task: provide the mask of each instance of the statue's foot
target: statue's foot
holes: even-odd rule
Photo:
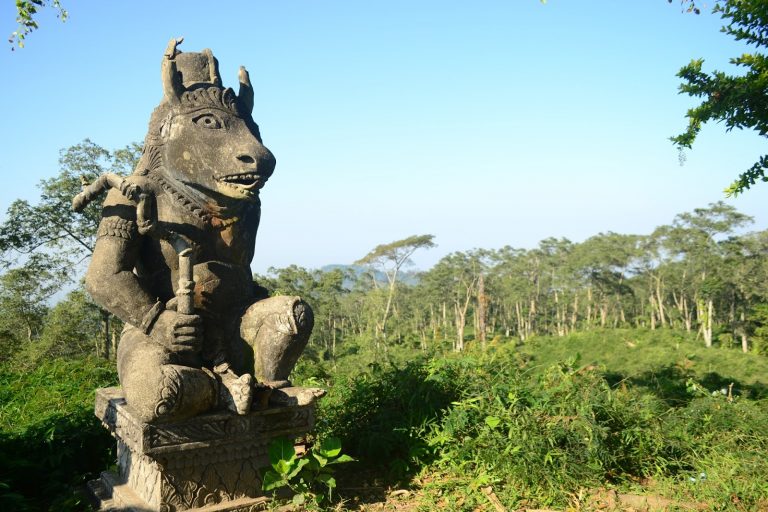
[[[277,389],[269,396],[269,405],[278,406],[302,406],[309,405],[315,402],[326,394],[326,390],[319,388],[286,387],[288,388]]]
[[[277,381],[273,381],[259,382],[254,385],[254,395],[252,407],[253,410],[264,410],[269,406],[271,397],[274,391],[292,386],[291,382],[287,380],[281,380]]]
[[[264,382],[265,385],[273,389],[280,389],[293,386],[291,382],[288,380],[277,380],[275,381],[268,381]]]
[[[220,397],[222,401],[229,410],[240,415],[246,414],[250,411],[253,398],[253,377],[249,374],[244,374],[238,377],[233,372],[228,370],[224,373],[220,374],[221,381],[220,392]]]

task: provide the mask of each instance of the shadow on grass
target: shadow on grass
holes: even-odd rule
[[[339,484],[338,495],[349,507],[386,500],[388,490],[407,484],[428,460],[430,453],[420,434],[459,396],[458,380],[453,372],[459,369],[446,366],[435,372],[430,372],[426,365],[414,361],[400,366],[389,364],[372,366],[369,372],[338,381],[329,395],[321,402],[317,428],[321,435],[334,435],[342,440],[343,451],[359,461],[339,469],[337,480]]]
[[[91,510],[87,498],[82,492],[82,486],[86,480],[96,477],[100,471],[114,462],[114,441],[86,408],[73,414],[66,415],[58,414],[51,416],[16,435],[0,434],[0,509],[24,511],[49,510]]]
[[[670,363],[657,369],[647,371],[635,376],[627,376],[614,372],[606,372],[603,377],[613,388],[626,385],[647,390],[672,407],[685,407],[695,398],[705,392],[710,393],[721,393],[725,395],[731,394],[735,397],[739,396],[754,400],[768,398],[768,385],[760,383],[744,384],[737,380],[714,372],[707,372],[703,377],[699,377],[692,371]]]

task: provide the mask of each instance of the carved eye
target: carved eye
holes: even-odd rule
[[[223,122],[215,115],[210,113],[206,113],[198,116],[192,119],[195,124],[204,128],[211,129],[220,129],[224,127]]]

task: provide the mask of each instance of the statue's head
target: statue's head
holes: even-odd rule
[[[173,39],[163,57],[162,74],[164,98],[152,115],[146,141],[142,168],[151,171],[158,169],[169,179],[193,189],[218,202],[236,200],[256,200],[259,190],[274,171],[275,157],[262,143],[258,127],[251,117],[255,97],[246,68],[240,67],[240,87],[237,95],[229,88],[222,88],[217,61],[208,48],[200,53],[180,53],[175,46],[182,41]]]

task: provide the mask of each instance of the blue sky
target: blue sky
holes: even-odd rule
[[[218,59],[225,85],[235,86],[239,64],[248,67],[256,92],[255,116],[266,144],[277,156],[277,172],[262,193],[263,215],[253,267],[256,272],[293,263],[312,268],[357,260],[376,245],[416,234],[434,233],[438,247],[415,256],[417,267],[427,268],[447,253],[474,248],[531,247],[550,235],[580,241],[602,231],[645,234],[679,214],[724,198],[722,190],[764,151],[766,140],[750,132],[726,133],[721,125],[706,126],[683,167],[668,138],[685,128],[684,112],[695,102],[677,94],[677,70],[695,56],[705,58],[705,69],[731,69],[728,60],[746,49],[719,32],[720,20],[712,15],[690,16],[665,0],[634,2],[610,0],[511,0],[494,2],[394,1],[107,2],[63,0],[71,18],[63,25],[45,10],[25,49],[0,51],[2,79],[0,138],[2,144],[0,208],[3,212],[14,198],[36,199],[38,181],[56,174],[58,151],[88,138],[110,150],[143,139],[150,113],[160,99],[159,60],[170,37],[184,36],[183,51],[211,48]],[[752,229],[767,229],[767,184],[728,202],[757,219]],[[0,14],[6,34],[15,30],[13,2],[4,2]]]

